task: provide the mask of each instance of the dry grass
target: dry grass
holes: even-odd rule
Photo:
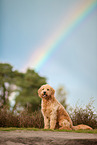
[[[31,114],[29,114],[26,110],[21,112],[22,113],[16,114],[17,113],[13,113],[10,111],[6,109],[8,108],[2,108],[0,111],[0,127],[30,127],[39,128],[43,128],[43,119],[42,115],[40,111],[37,111]]]
[[[77,105],[75,109],[71,109],[73,110],[69,113],[73,122],[73,125],[76,125],[83,124],[91,126],[93,129],[97,129],[97,113],[94,108],[92,104],[92,102],[90,103],[87,105],[86,105],[84,109],[81,107],[77,107]]]
[[[27,128],[29,127],[34,128],[43,128],[44,124],[43,121],[43,117],[41,113],[41,111],[37,111],[30,114],[29,114],[27,110],[22,111],[18,114],[9,110],[5,107],[4,108],[0,108],[0,127],[10,127]],[[90,126],[94,129],[97,129],[97,114],[95,114],[91,105],[89,105],[91,104],[87,105],[85,109],[76,107],[76,109],[75,109],[70,112],[69,113],[74,125],[83,124],[89,125]]]

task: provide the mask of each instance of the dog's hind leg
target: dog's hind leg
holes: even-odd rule
[[[63,130],[61,129],[68,130],[72,130],[70,126],[71,126],[69,121],[65,119],[61,120],[60,119],[59,124],[60,128],[58,129]]]

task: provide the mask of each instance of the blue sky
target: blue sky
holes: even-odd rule
[[[22,69],[28,61],[31,55],[38,47],[43,45],[54,33],[60,26],[63,21],[62,20],[66,18],[70,14],[70,10],[75,8],[75,4],[80,4],[80,0],[0,0],[0,21],[1,19],[0,26],[0,62],[7,62],[14,66],[15,69],[22,70]],[[81,22],[81,24],[77,26],[67,39],[62,41],[56,50],[41,69],[40,69],[38,73],[43,76],[47,77],[47,81],[50,85],[56,89],[61,85],[65,87],[68,93],[67,97],[67,101],[72,107],[78,102],[83,105],[87,104],[93,96],[95,101],[94,105],[97,109],[97,7],[85,20]],[[84,3],[84,0],[81,1]]]

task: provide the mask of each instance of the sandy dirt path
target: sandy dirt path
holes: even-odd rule
[[[0,131],[0,145],[97,145],[97,134],[81,133],[65,132],[60,132],[44,131],[29,131],[18,130],[14,131]]]

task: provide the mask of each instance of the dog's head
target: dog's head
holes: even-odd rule
[[[39,97],[42,98],[48,99],[52,97],[54,97],[55,90],[50,86],[47,84],[45,85],[43,85],[39,88],[38,93]]]

